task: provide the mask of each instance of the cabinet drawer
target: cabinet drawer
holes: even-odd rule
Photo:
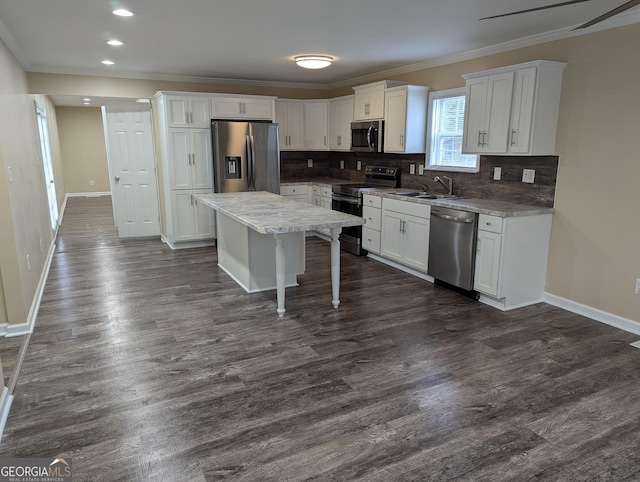
[[[379,231],[381,228],[381,210],[377,208],[373,208],[366,205],[363,208],[363,216],[366,221],[366,227],[375,230]]]
[[[383,205],[383,209],[400,213],[428,219],[430,218],[430,212],[431,206],[428,204],[408,201],[404,201],[387,198],[384,198]]]
[[[382,198],[377,196],[373,196],[365,195],[363,197],[363,205],[380,209],[382,205]]]
[[[329,187],[325,186],[321,186],[321,195],[324,197],[329,197],[329,199],[332,195],[332,189],[329,185]]]
[[[378,254],[380,253],[381,237],[381,232],[363,226],[362,233],[362,247],[368,251]]]
[[[321,187],[318,185],[313,185],[312,188],[312,192],[314,196],[321,196],[321,191],[322,193]]]
[[[303,185],[281,185],[280,190],[281,195],[287,196],[292,195],[307,195],[308,187]]]
[[[503,227],[503,218],[484,214],[480,214],[478,222],[478,229],[480,230],[492,232],[497,233],[502,233]]]

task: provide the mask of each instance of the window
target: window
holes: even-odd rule
[[[440,170],[478,172],[478,156],[465,154],[461,152],[463,137],[465,102],[465,88],[430,92],[429,96],[427,148],[426,150],[427,164],[428,169]]]

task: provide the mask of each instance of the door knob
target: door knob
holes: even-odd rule
[[[116,181],[114,182],[118,182],[120,180],[119,176],[115,176],[114,180]]]

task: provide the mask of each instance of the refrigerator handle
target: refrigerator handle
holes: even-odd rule
[[[251,133],[250,137],[249,135],[250,141],[250,149],[251,177],[251,186],[254,191],[256,189],[255,182],[255,158],[256,160],[255,151],[255,143],[253,134]]]
[[[252,144],[252,136],[248,134],[246,136],[246,144],[247,166],[247,190],[249,191],[254,190],[254,174],[253,170],[254,166],[253,156],[254,152]]]

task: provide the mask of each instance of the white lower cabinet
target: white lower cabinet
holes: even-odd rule
[[[331,210],[332,208],[332,189],[331,185],[327,184],[317,184],[313,183],[311,187],[311,194],[312,198],[311,203],[316,206]],[[316,231],[327,236],[330,236],[330,229],[319,229]]]
[[[382,209],[382,198],[377,196],[363,195],[363,216],[366,222],[362,229],[362,247],[368,251],[380,255],[381,245]]]
[[[520,307],[543,301],[552,215],[548,214],[508,217],[504,218],[480,214],[478,222],[477,248],[475,267],[474,289],[488,297],[484,300],[493,306],[506,310]]]
[[[385,198],[382,203],[381,242],[380,255],[421,271],[427,272],[428,262],[428,252],[430,221],[430,205],[426,204]]]
[[[211,190],[202,191],[184,190],[174,190],[171,192],[172,214],[172,242],[181,242],[215,238],[215,211],[208,207],[197,202],[195,198],[196,194],[208,194],[214,192]]]
[[[304,184],[300,184],[288,185],[282,184],[280,188],[280,195],[281,195],[293,200],[306,203],[311,203],[308,186]]]

